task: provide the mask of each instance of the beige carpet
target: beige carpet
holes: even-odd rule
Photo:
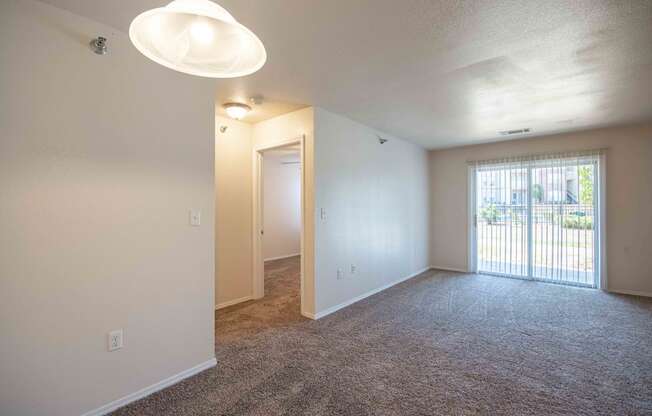
[[[216,351],[218,366],[116,412],[115,415],[533,415],[652,415],[652,300],[607,294],[599,291],[493,277],[433,271],[396,286],[320,320],[311,322],[299,316],[298,281],[298,258],[271,263],[266,273],[267,298],[218,311]]]
[[[266,329],[288,327],[307,320],[300,315],[300,256],[268,262],[265,266],[265,297],[259,300],[247,302],[223,309],[216,312],[216,344],[217,348],[257,334]]]

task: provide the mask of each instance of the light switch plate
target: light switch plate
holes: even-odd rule
[[[201,224],[201,212],[197,210],[190,210],[189,219],[190,217],[190,225],[193,226],[200,226]]]

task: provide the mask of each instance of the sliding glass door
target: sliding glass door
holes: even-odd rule
[[[518,164],[507,163],[498,165],[489,166],[478,169],[476,177],[477,191],[477,208],[476,212],[478,267],[479,271],[523,277],[528,276],[529,258],[528,243],[529,239],[528,216],[528,169]]]
[[[595,287],[599,285],[599,272],[600,235],[598,202],[600,157],[599,152],[588,152],[584,154],[553,155],[478,162],[473,163],[474,213],[475,266],[478,272],[582,286]]]

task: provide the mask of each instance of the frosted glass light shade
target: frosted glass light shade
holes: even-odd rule
[[[227,103],[222,106],[230,117],[237,120],[241,120],[244,117],[251,111],[251,107],[245,104],[237,103]]]
[[[255,34],[235,20],[224,8],[209,0],[174,0],[165,7],[149,10],[137,16],[130,25],[129,36],[135,47],[148,58],[162,65],[177,71],[198,76],[216,78],[229,78],[249,75],[260,69],[266,61],[266,52],[263,44]]]

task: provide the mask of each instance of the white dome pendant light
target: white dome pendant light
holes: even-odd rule
[[[148,58],[162,65],[177,71],[198,76],[216,78],[232,78],[252,74],[261,68],[266,61],[266,52],[263,44],[255,34],[234,19],[224,8],[209,0],[174,0],[165,7],[149,10],[137,16],[130,25],[129,36],[135,47]]]

